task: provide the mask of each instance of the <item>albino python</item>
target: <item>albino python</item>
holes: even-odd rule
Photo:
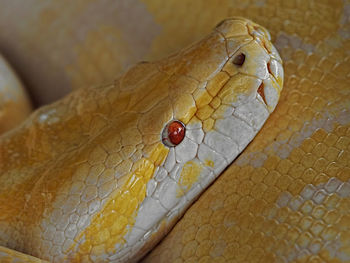
[[[19,73],[37,103],[51,102],[47,87],[55,87],[61,94],[72,88],[110,81],[126,65],[139,59],[156,59],[201,37],[224,17],[238,15],[248,17],[267,27],[284,62],[285,74],[284,88],[278,106],[255,139],[239,157],[190,208],[169,234],[143,261],[152,262],[350,262],[350,198],[350,164],[349,17],[349,3],[345,1],[224,1],[219,5],[213,1],[119,1],[77,1],[72,3],[31,0],[27,2],[7,1],[0,11],[0,49]],[[246,129],[244,138],[251,139],[266,117],[266,110],[256,110],[256,105],[267,105],[269,112],[273,110],[278,94],[268,93],[274,90],[264,72],[281,84],[283,76],[277,54],[267,40],[267,33],[260,27],[248,26],[247,33],[239,34],[241,20],[227,20],[200,44],[160,62],[138,64],[113,84],[77,91],[60,101],[37,111],[18,128],[3,135],[0,150],[1,180],[0,189],[0,238],[1,244],[0,261],[41,261],[7,248],[11,248],[51,261],[100,261],[136,259],[163,235],[181,211],[180,207],[204,188],[195,182],[210,183],[214,176],[200,176],[219,173],[248,141],[236,140],[239,133]],[[162,156],[170,149],[159,142],[165,124],[172,118],[181,120],[186,126],[185,139],[173,150],[179,164],[187,162],[178,177],[169,176],[164,179],[180,180],[178,186],[162,193],[174,199],[159,198],[163,211],[180,201],[160,222],[156,220],[162,215],[140,209],[136,216],[133,212],[137,202],[157,193],[160,182],[152,193],[152,169],[161,176],[152,165],[162,163]],[[233,111],[219,111],[218,100],[205,99],[204,86],[210,95],[210,79],[216,83],[219,101],[225,105],[223,95],[232,102]],[[227,43],[225,52],[232,55],[226,64],[214,68],[222,53],[215,51],[214,45],[224,38]],[[200,152],[201,145],[211,145],[217,154],[206,159]],[[155,223],[159,225],[158,234],[144,235],[143,227]],[[142,89],[142,84],[159,93],[147,92],[136,97],[127,95]],[[132,114],[136,114],[145,129],[125,129],[134,125]],[[231,117],[242,122],[229,136]],[[204,137],[193,162],[193,148],[200,137]],[[158,107],[157,118],[140,118]],[[153,146],[134,150],[138,141]],[[201,127],[192,126],[193,115],[202,123]],[[192,88],[198,96],[192,95],[192,107],[187,95]],[[117,118],[123,108],[135,110]],[[138,171],[118,178],[132,167]],[[133,238],[137,241],[133,250],[127,246]],[[127,187],[130,194],[124,199],[120,195]],[[147,221],[137,221],[141,214],[149,216]],[[106,202],[99,202],[101,194],[107,193]],[[181,146],[192,142],[193,147],[181,150]],[[219,112],[222,124],[213,121]],[[27,23],[20,24],[14,11]],[[250,49],[252,36],[257,47]],[[29,112],[28,104],[19,103],[24,109]],[[171,104],[174,117],[167,112]],[[246,97],[237,96],[237,91],[245,93]],[[146,136],[139,136],[135,130],[142,131]],[[219,139],[227,135],[232,141]],[[235,52],[239,45],[244,52]],[[232,146],[235,140],[243,145]],[[123,227],[127,224],[142,228]],[[241,110],[252,102],[254,106]],[[239,114],[255,110],[254,114]],[[115,53],[116,46],[121,52]],[[146,242],[146,247],[138,250]]]

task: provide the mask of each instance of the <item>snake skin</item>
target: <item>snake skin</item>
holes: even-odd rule
[[[38,258],[25,254],[19,252],[5,247],[0,246],[0,262],[3,263],[47,263],[47,261],[42,260]]]
[[[350,262],[350,217],[350,109],[349,52],[350,48],[349,31],[349,1],[254,1],[222,1],[219,6],[216,1],[149,1],[115,2],[107,1],[92,10],[102,10],[105,3],[111,13],[121,10],[129,10],[130,18],[119,14],[117,32],[111,29],[110,20],[95,19],[96,30],[89,28],[88,15],[82,15],[90,4],[79,1],[70,8],[65,21],[57,16],[63,9],[64,3],[32,4],[39,1],[31,1],[31,8],[20,8],[23,3],[15,5],[8,4],[1,12],[1,46],[6,56],[32,88],[32,93],[39,103],[45,102],[45,89],[51,81],[55,83],[54,87],[69,87],[109,80],[115,69],[120,70],[136,60],[159,58],[199,38],[224,17],[236,15],[245,16],[265,26],[270,31],[272,38],[284,61],[285,75],[285,88],[281,94],[280,103],[260,133],[236,161],[199,199],[186,213],[166,238],[145,258],[145,262]],[[44,12],[17,28],[10,14],[17,10],[25,18],[36,8]],[[51,29],[54,25],[70,36],[68,42],[57,41]],[[130,17],[145,17],[137,35]],[[78,22],[86,26],[82,39],[77,38],[79,32],[74,31]],[[72,43],[80,57],[64,56]],[[111,32],[107,30],[112,30],[116,37],[107,41],[101,32]],[[101,74],[102,70],[96,70],[90,65],[100,65],[112,74]],[[110,50],[109,58],[103,58],[100,50]],[[124,48],[127,52],[115,53],[115,46]],[[74,28],[69,20],[79,15]],[[59,21],[55,23],[39,23],[42,21]],[[129,51],[131,49],[141,53],[136,54]],[[59,95],[67,92],[59,90]]]
[[[269,29],[284,62],[285,74],[285,85],[277,108],[260,133],[241,156],[219,178],[186,213],[184,217],[155,250],[143,262],[346,262],[350,262],[350,108],[349,11],[350,6],[348,1],[268,1],[251,1],[247,5],[240,8],[238,3],[228,14],[239,14],[254,18]]]
[[[237,156],[255,136],[276,106],[283,83],[283,71],[279,54],[269,41],[270,37],[266,29],[246,19],[234,17],[223,21],[204,39],[160,61],[140,63],[132,67],[110,85],[76,90],[61,100],[37,110],[19,127],[3,135],[0,141],[0,152],[2,159],[0,166],[0,206],[2,213],[0,220],[0,244],[4,246],[55,262],[67,261],[102,262],[134,262],[148,252],[164,235],[189,205]],[[167,147],[161,141],[165,125],[175,119],[187,126],[183,141],[175,147]]]

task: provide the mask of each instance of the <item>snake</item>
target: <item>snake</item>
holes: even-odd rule
[[[37,256],[38,249],[46,243],[48,247],[40,254],[43,258],[56,262],[67,260],[119,262],[139,259],[165,232],[199,193],[208,186],[254,137],[276,106],[283,83],[282,62],[277,51],[269,41],[270,36],[264,28],[241,18],[233,18],[224,21],[205,39],[164,60],[156,62],[142,62],[131,68],[115,82],[104,86],[77,90],[58,102],[41,108],[31,115],[21,127],[2,136],[2,206],[1,235],[2,243]],[[6,205],[5,200],[15,193],[16,199]]]
[[[349,27],[348,3],[344,1],[246,1],[225,1],[219,6],[215,3],[172,1],[160,4],[156,1],[144,1],[140,6],[136,0],[133,4],[136,11],[150,13],[163,28],[152,44],[149,57],[156,58],[196,39],[226,16],[243,15],[265,26],[270,31],[272,41],[284,60],[285,80],[279,103],[261,130],[251,143],[186,212],[171,231],[142,261],[149,262],[349,262],[349,256],[349,127]],[[105,141],[118,132],[107,128],[113,122],[98,114],[91,118],[85,111],[103,110],[108,105],[103,102],[113,100],[113,93],[103,97],[102,92],[123,86],[129,73],[134,81],[139,77],[148,83],[153,79],[148,67],[156,64],[141,63],[127,72],[120,81],[108,86],[77,91],[55,104],[36,111],[22,126],[2,136],[19,141],[16,147],[23,147],[27,150],[15,151],[9,147],[0,147],[2,161],[5,153],[13,158],[10,163],[1,161],[1,165],[18,166],[2,179],[1,187],[7,186],[1,211],[11,211],[17,200],[23,208],[20,193],[28,190],[17,187],[11,191],[8,185],[14,186],[13,178],[24,180],[20,175],[32,169],[47,179],[36,182],[26,182],[25,187],[32,188],[31,195],[24,195],[26,208],[21,210],[20,215],[13,215],[20,220],[25,217],[24,224],[9,220],[10,225],[0,226],[8,232],[1,233],[0,237],[8,240],[2,241],[4,260],[10,261],[13,254],[24,261],[37,260],[9,249],[13,249],[50,261],[60,261],[58,253],[61,231],[55,228],[48,238],[39,239],[45,225],[33,230],[43,210],[53,208],[45,214],[53,217],[47,225],[62,217],[60,211],[51,214],[55,208],[60,210],[61,204],[52,207],[52,200],[66,202],[68,193],[56,191],[64,183],[60,178],[68,178],[78,171],[77,166],[83,165],[90,156],[85,156],[90,149],[99,149],[93,153],[93,160],[107,159],[104,152],[115,145],[113,141]],[[46,85],[52,80],[53,87],[71,77],[71,86],[86,81],[93,83],[100,72],[107,72],[103,77],[109,78],[108,69],[121,66],[103,58],[97,50],[111,50],[109,43],[100,32],[120,33],[104,25],[100,29],[99,34],[89,33],[85,45],[81,41],[77,48],[82,56],[76,60],[75,71],[49,72],[53,62],[56,70],[65,65],[53,51],[50,63],[41,64],[37,55],[42,54],[44,59],[50,57],[46,52],[54,40],[37,41],[42,33],[46,37],[54,32],[47,29],[63,26],[56,14],[64,7],[51,3],[41,6],[38,0],[39,19],[29,20],[32,24],[41,24],[34,30],[13,26],[10,16],[1,16],[6,22],[2,35],[7,37],[5,43],[11,43],[4,53],[22,76],[25,83]],[[85,242],[90,235],[96,243],[105,238],[113,242],[106,232],[100,231],[104,220],[102,216],[88,223],[89,231],[73,239],[82,247],[67,248],[79,252],[65,261],[111,261],[115,258],[98,258],[101,247]],[[93,124],[88,133],[64,133],[69,129],[83,131],[86,127],[69,118],[61,127],[57,121],[69,116],[63,113],[76,114],[83,113],[86,123]],[[94,4],[81,2],[70,8],[66,19],[95,9],[86,7]],[[164,68],[158,74],[177,69],[175,65],[160,62]],[[176,117],[186,128],[185,136],[190,136],[189,122],[181,117]],[[202,74],[210,63],[201,69],[188,63],[187,67]],[[88,68],[86,57],[102,68]],[[154,135],[157,141],[165,126],[166,120]],[[241,69],[249,62],[251,51],[242,53],[246,56]],[[10,4],[4,10],[21,10],[17,4]],[[114,124],[126,125],[131,119],[118,120]],[[118,59],[123,62],[123,55],[128,56],[127,45]],[[177,146],[165,146],[165,149],[179,149],[186,138]],[[159,232],[167,232],[167,222],[159,227]],[[243,59],[240,55],[232,66],[238,66]],[[191,163],[189,176],[196,170],[196,165]],[[189,185],[184,184],[185,188],[175,194],[180,197]],[[269,97],[256,96],[267,104]],[[20,61],[19,56],[27,48],[26,56]],[[197,58],[210,59],[206,52]],[[125,84],[136,89],[140,83]],[[37,132],[46,125],[50,128],[44,132]],[[102,130],[108,132],[99,138],[97,134]],[[258,27],[264,36],[269,34],[263,28]],[[180,56],[176,55],[165,60],[168,62]],[[48,74],[36,74],[39,68]],[[159,118],[149,120],[155,126]],[[132,25],[123,25],[128,30],[133,30]],[[94,140],[85,142],[95,132]],[[64,144],[75,140],[81,144]],[[209,161],[206,168],[213,168],[213,164]],[[264,48],[271,49],[265,39]],[[16,39],[12,39],[8,32],[13,32]],[[129,47],[136,44],[128,39]],[[49,252],[50,242],[55,244]],[[54,158],[50,163],[44,158]],[[47,78],[50,74],[59,78]],[[186,9],[189,14],[183,19]],[[40,44],[40,49],[31,48]],[[183,88],[190,83],[181,83]],[[187,93],[182,91],[176,97]],[[85,149],[75,153],[77,148]],[[125,8],[125,3],[117,8]],[[22,10],[22,15],[30,16]],[[264,90],[269,86],[264,82]],[[245,40],[232,38],[239,42]],[[58,129],[51,130],[56,124]],[[26,140],[26,131],[30,139]],[[107,8],[113,10],[112,4]],[[124,259],[129,260],[129,254]]]

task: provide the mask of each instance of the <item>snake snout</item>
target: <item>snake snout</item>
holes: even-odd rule
[[[266,29],[263,27],[254,23],[248,23],[248,29],[250,34],[255,38],[264,38],[269,41],[271,41],[271,36],[267,29]]]
[[[231,78],[230,83],[234,83],[232,90],[234,90],[235,98],[231,103],[236,106],[247,98],[256,96],[265,106],[270,114],[273,111],[277,104],[283,84],[283,72],[282,61],[276,49],[271,42],[271,37],[269,32],[263,27],[247,19],[238,17],[234,17],[225,20],[218,24],[216,28],[226,40],[226,46],[230,60],[223,66],[223,71],[229,74]],[[244,78],[248,79],[241,82],[245,84],[235,82],[235,77],[238,72],[240,79]],[[231,92],[227,85],[222,92]],[[249,88],[251,84],[253,88]]]
[[[283,85],[283,68],[281,63],[272,57],[266,64],[266,68],[268,72],[268,76],[265,80],[264,78],[257,90],[257,93],[267,107],[268,111],[271,113],[275,108],[277,104]]]

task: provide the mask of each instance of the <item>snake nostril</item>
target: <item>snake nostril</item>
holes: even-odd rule
[[[239,54],[233,58],[232,63],[238,66],[242,66],[245,61],[245,54],[241,53]]]
[[[261,83],[257,91],[257,92],[261,97],[266,105],[267,105],[267,104],[264,91],[264,83]]]
[[[178,145],[184,139],[186,130],[185,126],[182,122],[175,120],[167,124],[164,128],[162,134],[162,140],[165,145],[171,147]]]

